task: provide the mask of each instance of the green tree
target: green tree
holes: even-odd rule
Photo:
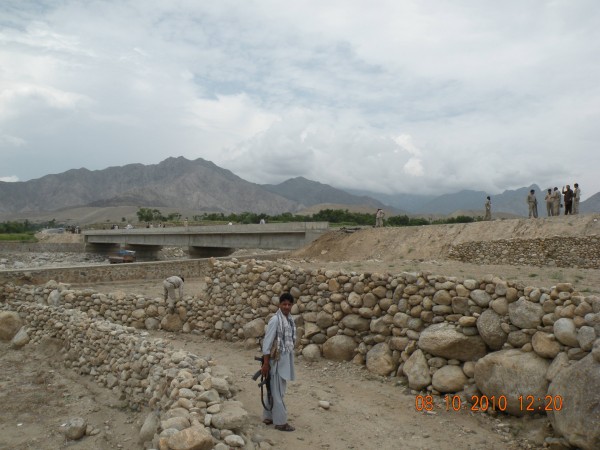
[[[139,208],[136,214],[140,222],[148,222],[153,220],[153,211],[148,208]]]

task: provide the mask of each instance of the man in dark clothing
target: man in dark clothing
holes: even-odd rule
[[[573,191],[571,190],[570,185],[566,185],[566,191],[564,187],[563,186],[562,192],[564,196],[565,211],[564,215],[572,214],[572,213]]]

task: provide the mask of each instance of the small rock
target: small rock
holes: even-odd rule
[[[87,421],[82,418],[72,418],[65,423],[63,427],[63,432],[66,438],[72,440],[77,440],[82,438],[85,434],[87,426]]]

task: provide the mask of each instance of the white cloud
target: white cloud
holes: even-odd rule
[[[203,157],[235,171],[239,176],[259,182],[274,182],[300,175],[337,186],[391,192],[439,193],[468,188],[494,192],[531,184],[560,185],[576,178],[589,195],[600,190],[593,168],[600,166],[598,122],[600,118],[600,66],[598,55],[600,5],[595,0],[512,3],[425,0],[381,1],[375,7],[358,0],[307,1],[283,4],[275,0],[202,2],[183,0],[174,3],[143,0],[37,3],[8,0],[10,7],[0,11],[0,147],[3,169],[23,180],[82,166],[92,169],[135,162],[156,163],[170,156]]]
[[[22,138],[17,136],[6,135],[0,134],[0,146],[5,147],[11,147],[16,148],[24,146],[26,143],[25,139]]]
[[[0,176],[0,181],[3,182],[18,182],[19,180],[20,179],[16,176],[3,176],[5,177]]]

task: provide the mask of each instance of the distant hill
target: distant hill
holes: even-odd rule
[[[201,158],[192,161],[179,157],[167,159],[156,165],[135,164],[92,171],[83,168],[24,182],[10,183],[0,182],[0,213],[19,213],[37,211],[49,211],[78,206],[108,207],[125,205],[186,208],[197,211],[232,212],[264,212],[269,214],[296,211],[298,203],[266,190],[259,185],[244,180],[231,172]]]
[[[374,213],[377,208],[384,208],[387,217],[402,214],[414,216],[442,216],[464,211],[473,211],[475,215],[483,215],[483,205],[487,192],[468,190],[436,196],[406,193],[392,195],[355,190],[351,192],[301,177],[293,178],[276,185],[261,185],[249,182],[229,171],[201,158],[194,160],[178,157],[167,159],[155,165],[134,164],[91,171],[85,168],[75,169],[25,182],[0,182],[0,220],[10,220],[14,218],[57,217],[64,215],[75,222],[82,214],[92,220],[92,216],[109,220],[118,220],[121,213],[128,217],[140,207],[158,208],[162,211],[176,211],[188,216],[204,212],[242,213],[249,212],[276,214],[309,209],[316,212],[320,209],[348,209]],[[538,199],[540,216],[545,215],[544,194],[536,184],[492,196],[492,212],[497,218],[500,213],[519,216],[527,216],[526,196],[530,189],[535,189]],[[600,211],[600,192],[580,204],[581,213]],[[112,208],[107,218],[98,208]]]
[[[445,194],[438,196],[429,196],[418,194],[380,194],[364,191],[358,191],[365,195],[368,195],[407,211],[414,215],[455,215],[459,211],[471,211],[477,215],[483,215],[485,199],[489,194],[484,191],[464,190],[458,192]],[[514,190],[507,190],[500,194],[490,195],[492,203],[492,213],[506,213],[506,217],[520,217],[528,215],[528,207],[526,203],[526,198],[531,188],[535,190],[538,199],[540,215],[542,211],[544,194],[536,184]]]
[[[600,191],[590,197],[586,200],[580,203],[580,212],[585,213],[600,212]]]
[[[355,205],[368,206],[372,209],[382,208],[386,208],[385,204],[369,196],[357,196],[331,186],[314,181],[309,180],[303,177],[296,177],[285,181],[276,185],[266,184],[261,186],[266,190],[284,197],[306,207],[322,204],[330,204],[341,205],[341,210],[346,205]]]
[[[420,206],[436,198],[434,195],[409,194],[404,193],[394,194],[377,193],[368,191],[353,189],[346,189],[346,191],[355,195],[371,197],[385,204],[407,213],[412,213],[418,210]]]

